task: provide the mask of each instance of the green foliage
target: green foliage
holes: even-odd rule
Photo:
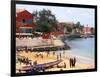
[[[79,28],[81,26],[80,22],[77,22],[76,24],[76,28]]]
[[[55,31],[57,27],[57,21],[55,15],[54,16],[50,10],[46,10],[44,9],[42,10],[38,12],[39,11],[34,11],[33,14],[34,17],[35,15],[36,25],[36,29],[35,30],[39,32],[48,32]]]
[[[72,28],[68,26],[66,26],[68,32],[72,32]]]
[[[64,26],[65,29],[66,27],[67,32],[72,32],[72,28],[70,27],[71,26],[65,23]]]

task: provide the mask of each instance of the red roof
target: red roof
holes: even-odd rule
[[[23,11],[18,13],[17,14],[18,19],[19,17],[22,18],[22,17],[27,19],[31,19],[33,17],[31,13],[26,10]]]

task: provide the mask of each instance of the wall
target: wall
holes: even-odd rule
[[[1,60],[0,65],[0,75],[1,77],[5,77],[10,76],[10,52],[11,54],[10,49],[10,41],[11,43],[10,36],[10,28],[11,24],[10,21],[11,17],[10,13],[11,15],[10,10],[11,10],[10,6],[11,6],[10,0],[0,0],[0,62]],[[52,77],[50,76],[55,77],[99,77],[100,73],[100,60],[98,60],[98,72],[94,72],[74,73],[66,74],[50,75],[34,76],[35,77]],[[100,2],[99,0],[35,0],[37,1],[53,2],[64,3],[84,4],[89,4],[98,5],[98,20],[100,20]],[[98,22],[98,35],[99,33],[100,33],[100,29],[99,31],[100,27],[100,22]],[[99,53],[100,47],[98,50],[98,59],[100,59],[100,55],[99,57],[100,51]],[[98,39],[100,39],[100,35],[99,34],[98,37]],[[99,43],[98,44],[98,46],[100,46]],[[100,40],[99,40],[97,41],[100,42]],[[36,1],[34,0],[32,0],[34,1]]]

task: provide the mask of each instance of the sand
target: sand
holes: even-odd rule
[[[94,68],[94,66],[93,62],[91,63],[83,63],[76,61],[76,64],[74,68],[70,68],[69,58],[73,58],[71,57],[76,56],[74,55],[69,53],[70,52],[72,51],[66,51],[64,52],[68,52],[66,55],[63,51],[57,52],[59,51],[55,51],[55,56],[53,53],[54,51],[51,51],[47,57],[47,52],[46,51],[42,52],[34,52],[36,51],[32,52],[28,51],[29,52],[22,51],[24,52],[20,51],[22,52],[17,52],[17,55],[23,56],[29,59],[30,60],[31,60],[32,65],[34,61],[37,61],[37,64],[41,64],[55,61],[57,60],[57,54],[59,57],[59,53],[61,53],[62,57],[61,56],[62,62],[57,65],[62,66],[62,68],[57,68],[57,66],[52,67],[54,68],[46,69],[46,71],[52,71],[67,70],[73,70],[86,69],[90,69]],[[16,40],[18,47],[19,46],[21,45],[21,46],[26,44],[29,46],[39,46],[43,44],[45,44],[42,42],[46,42],[47,45],[48,43],[48,46],[51,42],[50,38],[48,41],[44,40],[41,38],[33,38],[35,39],[27,38],[29,39],[25,38],[21,40],[16,38],[17,42]],[[64,44],[62,41],[56,38],[51,41],[53,41],[53,45],[56,46],[63,46]],[[20,69],[24,66],[29,66],[31,65],[27,65],[23,63],[20,64],[19,62],[17,63],[16,64],[16,69]],[[38,55],[41,54],[43,55],[43,59],[41,56],[37,57],[36,56],[37,53]],[[65,62],[66,66],[66,68],[63,67]],[[77,57],[80,58],[82,57]],[[16,72],[18,72],[17,70]],[[26,42],[27,40],[27,43]]]
[[[34,61],[37,61],[37,64],[43,64],[44,63],[52,62],[57,60],[57,55],[55,50],[55,55],[53,55],[53,52],[50,52],[49,55],[47,56],[47,52],[30,52],[29,50],[27,53],[24,50],[23,52],[18,52],[17,55],[23,56],[27,58],[28,56],[29,60],[33,60],[31,61],[33,63]],[[58,68],[55,66],[53,68],[50,69],[46,69],[46,71],[58,71],[62,69],[63,70],[91,69],[91,68],[94,68],[94,66],[92,64],[79,63],[79,62],[76,62],[76,64],[74,68],[70,68],[69,58],[67,58],[68,57],[63,55],[63,57],[62,57],[62,62],[58,64],[59,66],[64,66],[64,62],[66,64],[66,68],[63,67],[61,68]],[[22,63],[21,64],[18,62],[18,63],[16,63],[16,69],[21,69],[23,66],[26,66],[25,64]],[[36,57],[36,54],[42,54],[43,55],[43,58],[41,58],[40,56],[39,57]],[[17,70],[16,72],[18,72]],[[67,54],[68,55],[68,54]],[[28,66],[28,65],[27,65]]]

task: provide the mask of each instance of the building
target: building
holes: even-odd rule
[[[34,18],[32,14],[26,10],[20,10],[18,11],[17,9],[16,14],[16,35],[20,35],[18,34],[23,35],[32,35],[34,32],[35,27]]]
[[[58,24],[58,31],[63,32],[65,23],[61,22],[59,23]]]
[[[64,35],[64,23],[63,22],[59,22],[57,25],[57,28],[55,32],[51,32],[51,35],[57,36],[62,35]]]
[[[91,34],[91,26],[90,28],[87,24],[87,26],[83,28],[84,35],[85,34]]]

